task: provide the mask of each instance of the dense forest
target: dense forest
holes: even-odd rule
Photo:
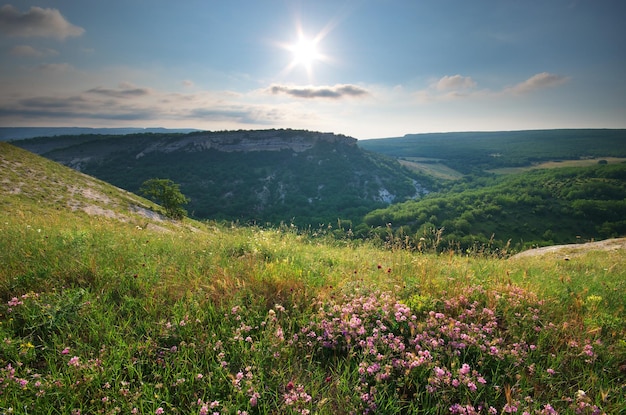
[[[368,213],[364,219],[365,224],[378,229],[381,236],[393,232],[394,237],[416,247],[421,244],[433,244],[433,238],[437,238],[436,243],[458,249],[484,249],[521,248],[559,243],[572,243],[594,239],[626,235],[626,163],[608,165],[602,164],[585,168],[562,168],[535,170],[515,175],[471,177],[449,184],[448,188],[418,200],[397,204]]]

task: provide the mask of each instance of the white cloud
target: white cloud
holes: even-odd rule
[[[26,12],[22,13],[17,9],[11,5],[5,5],[0,8],[0,32],[10,36],[27,37],[50,37],[62,40],[68,37],[75,36],[81,36],[85,30],[68,22],[57,9],[46,9],[38,7],[32,7]]]
[[[537,74],[526,80],[512,87],[504,89],[507,92],[517,94],[529,93],[530,92],[541,89],[549,88],[561,85],[569,80],[569,78],[564,76],[553,74],[547,72],[543,72]]]
[[[437,90],[441,91],[458,90],[463,90],[472,88],[476,87],[476,82],[470,77],[466,77],[458,74],[451,76],[445,76],[438,80],[434,86]]]
[[[58,51],[51,49],[37,49],[29,45],[16,45],[10,50],[10,54],[14,56],[21,57],[44,57],[49,56],[58,55]]]

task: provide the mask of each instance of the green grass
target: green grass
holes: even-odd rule
[[[448,180],[457,180],[463,177],[463,175],[457,171],[450,168],[440,162],[439,160],[433,159],[414,157],[398,158],[399,163],[410,169],[433,177],[437,179]]]
[[[587,167],[597,165],[602,160],[606,161],[606,164],[622,163],[626,162],[626,158],[614,157],[594,157],[593,158],[589,158],[574,160],[548,161],[534,164],[534,165],[522,167],[512,167],[487,170],[488,172],[498,174],[517,174],[531,170],[567,167]]]
[[[130,220],[52,207],[58,202],[6,192],[0,193],[0,362],[0,413],[43,414],[114,414],[119,413],[164,414],[250,414],[449,413],[617,414],[626,412],[626,297],[626,258],[621,251],[593,252],[565,259],[554,256],[506,259],[414,252],[372,242],[332,239],[328,228],[306,233],[288,227],[269,229],[220,225],[213,223],[155,221],[130,215],[122,205],[114,208]],[[71,174],[65,169],[19,154],[32,170],[49,169],[47,176]],[[33,193],[42,182],[24,183]],[[0,177],[12,188],[8,172]],[[80,181],[73,174],[62,180]],[[112,201],[122,197],[111,190]]]

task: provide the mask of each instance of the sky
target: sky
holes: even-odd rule
[[[486,131],[567,128],[626,128],[626,0],[227,0],[52,0],[0,2],[0,127],[31,127],[40,126],[193,128],[212,131],[287,128],[338,133],[361,139],[391,137],[423,132]]]

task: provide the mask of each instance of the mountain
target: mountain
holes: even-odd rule
[[[391,203],[413,199],[427,193],[433,186],[432,180],[402,167],[395,159],[358,148],[356,139],[337,134],[294,130],[258,130],[250,131],[197,132],[185,134],[153,134],[61,136],[15,141],[15,145],[39,154],[132,192],[137,192],[144,181],[151,178],[168,178],[179,184],[181,190],[191,201],[187,208],[193,217],[262,223],[292,223],[303,226],[336,223],[338,219],[359,221],[369,211],[387,206]]]

